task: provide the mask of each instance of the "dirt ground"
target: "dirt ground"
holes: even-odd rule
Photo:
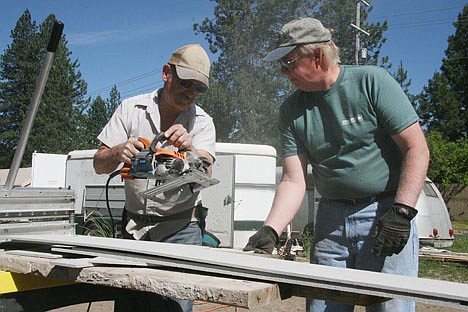
[[[305,311],[305,298],[293,297],[285,300],[280,303],[275,304],[249,310],[245,309],[198,301],[195,302],[194,308],[194,312],[244,312],[248,311],[259,312],[301,312]],[[107,301],[105,302],[96,302],[92,303],[90,308],[88,311],[88,304],[81,304],[58,309],[50,310],[54,312],[113,312],[113,301]],[[416,303],[416,312],[456,312],[467,311],[438,306]],[[354,312],[365,312],[365,307],[356,307]]]

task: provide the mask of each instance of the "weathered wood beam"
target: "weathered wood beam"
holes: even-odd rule
[[[186,299],[200,300],[240,307],[249,309],[273,303],[281,300],[279,288],[277,284],[209,276],[149,268],[131,267],[88,267],[80,269],[54,266],[52,259],[15,255],[0,252],[0,269],[9,272],[37,275],[56,280],[64,280],[82,283],[126,289],[157,293],[165,296]]]

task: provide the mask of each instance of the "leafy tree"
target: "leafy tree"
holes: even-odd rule
[[[453,142],[446,140],[441,132],[435,131],[430,131],[427,136],[427,140],[431,155],[430,164],[427,175],[437,184],[446,202],[450,201],[450,198],[465,188],[468,183],[468,138],[463,138],[455,142]]]
[[[212,81],[209,93],[201,99],[201,106],[213,117],[217,130],[217,141],[269,144],[278,147],[277,118],[279,106],[292,91],[292,86],[287,79],[281,75],[277,64],[262,61],[262,58],[275,47],[279,30],[287,22],[295,18],[313,16],[323,20],[326,27],[334,29],[333,36],[334,40],[340,47],[343,53],[343,63],[354,63],[354,39],[354,32],[350,25],[355,15],[356,6],[354,1],[349,0],[331,1],[306,0],[284,1],[272,0],[250,1],[226,0],[228,1],[212,0],[217,2],[213,19],[206,19],[201,23],[194,24],[194,30],[204,35],[210,46],[210,51],[219,57],[212,66]],[[383,24],[363,24],[374,32],[372,37],[363,41],[370,52],[369,63],[376,63],[379,56],[378,50],[384,41],[382,34],[387,26]],[[367,11],[361,14],[363,22],[367,17]]]
[[[463,112],[459,111],[460,104],[459,97],[451,86],[446,76],[440,73],[435,73],[432,79],[429,80],[428,85],[424,87],[423,91],[418,97],[417,108],[421,120],[421,124],[426,127],[427,131],[436,131],[442,133],[446,140],[454,141],[461,137],[463,132],[466,132],[466,119],[462,118]]]
[[[2,153],[0,157],[0,166],[7,168],[10,164],[19,139],[23,121],[27,113],[34,89],[35,83],[43,63],[52,27],[56,20],[54,15],[50,15],[37,27],[27,9],[20,18],[11,34],[12,42],[1,57],[0,68],[0,119],[0,149]],[[31,162],[31,156],[33,151],[52,153],[67,153],[74,148],[79,140],[77,129],[81,120],[81,116],[88,103],[85,97],[87,87],[78,69],[79,65],[77,61],[71,62],[66,39],[62,35],[49,75],[25,151],[22,166],[28,166]]]
[[[458,15],[458,20],[454,24],[456,31],[454,35],[449,36],[448,41],[448,47],[445,52],[446,57],[442,61],[441,71],[435,73],[418,97],[418,111],[422,120],[422,124],[426,126],[429,131],[436,131],[441,132],[444,138],[453,142],[467,137],[468,103],[468,44],[468,22],[468,4],[465,5],[462,13]]]

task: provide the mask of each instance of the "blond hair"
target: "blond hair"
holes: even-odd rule
[[[314,51],[319,48],[323,51],[322,52],[329,64],[340,64],[339,48],[335,45],[333,41],[329,40],[331,41],[316,43],[312,43],[301,45],[298,50],[303,55],[309,54],[314,52]]]

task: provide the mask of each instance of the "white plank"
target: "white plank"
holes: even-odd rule
[[[43,252],[32,251],[26,250],[6,250],[8,251],[4,251],[8,254],[17,255],[21,255],[26,256],[43,258],[50,259],[57,259],[62,258],[62,255],[49,253]]]
[[[465,284],[410,277],[357,270],[338,268],[252,256],[247,254],[239,254],[224,252],[220,249],[215,249],[206,247],[171,244],[84,236],[42,235],[18,235],[8,237],[8,240],[18,242],[34,242],[40,244],[69,244],[77,246],[145,255],[158,257],[157,261],[164,260],[168,263],[175,262],[179,265],[183,261],[200,267],[209,272],[214,269],[221,271],[225,270],[226,274],[238,274],[242,272],[247,272],[259,279],[271,281],[287,282],[291,284],[314,287],[391,298],[400,298],[411,299],[422,302],[468,309],[468,285]]]

